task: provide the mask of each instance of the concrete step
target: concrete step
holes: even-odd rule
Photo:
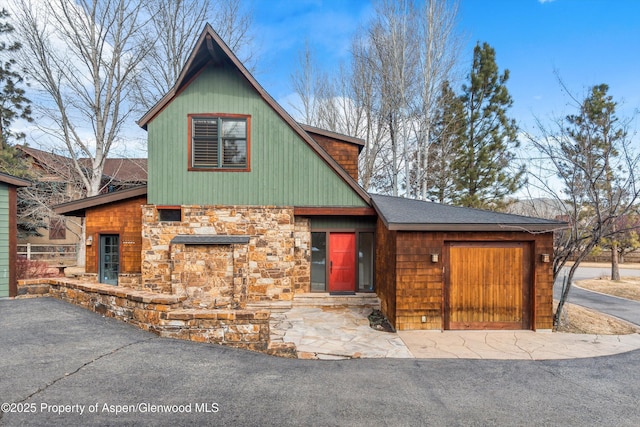
[[[254,310],[264,309],[271,310],[272,313],[277,313],[284,312],[292,308],[292,301],[262,301],[256,302],[247,303],[246,308]]]
[[[348,306],[359,307],[363,307],[380,308],[380,301],[377,295],[369,293],[357,293],[354,295],[331,295],[328,293],[306,293],[302,294],[296,294],[292,302],[294,307],[312,307],[335,306],[350,307]]]
[[[357,293],[354,295],[331,295],[328,293],[301,293],[295,295],[293,301],[264,301],[247,303],[246,308],[252,310],[265,309],[269,310],[273,313],[280,313],[285,312],[294,307],[328,307],[332,306],[339,307],[368,307],[380,309],[380,301],[376,294],[366,293]]]

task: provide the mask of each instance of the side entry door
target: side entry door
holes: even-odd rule
[[[119,239],[119,235],[100,235],[99,254],[99,282],[105,284],[118,285],[118,278],[120,259],[119,248],[120,250]]]

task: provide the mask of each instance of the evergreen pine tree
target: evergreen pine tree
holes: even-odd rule
[[[593,215],[598,212],[600,218],[604,218],[602,226],[604,234],[618,232],[619,220],[628,204],[628,191],[623,188],[627,178],[625,169],[613,167],[627,138],[627,131],[616,115],[617,104],[608,93],[609,87],[605,83],[592,87],[589,94],[581,104],[579,114],[567,116],[567,134],[569,138],[560,145],[563,153],[569,161],[560,165],[560,176],[574,176],[574,190],[592,196],[579,209],[586,215]],[[623,235],[614,234],[606,241],[611,248],[612,280],[620,280],[618,261],[619,250],[618,245]],[[600,203],[599,209],[593,206]]]
[[[29,177],[28,166],[21,158],[17,150],[9,144],[10,140],[18,141],[24,138],[24,134],[12,132],[10,126],[17,119],[32,120],[31,115],[30,102],[25,96],[25,91],[20,86],[23,82],[23,77],[13,69],[16,61],[10,56],[22,47],[18,42],[5,42],[5,36],[10,35],[14,30],[13,26],[8,22],[9,14],[6,9],[0,9],[0,58],[0,172],[22,177]]]
[[[21,48],[20,42],[8,42],[0,39],[0,149],[5,148],[11,138],[18,140],[24,138],[24,135],[11,132],[10,126],[15,119],[23,119],[31,121],[31,116],[30,101],[25,95],[25,91],[20,86],[24,80],[22,76],[16,71],[13,68],[16,62],[10,55]],[[6,9],[0,9],[0,36],[10,35],[14,30],[13,26],[8,22],[9,14]]]
[[[441,92],[438,98],[429,148],[428,196],[430,200],[442,203],[452,203],[455,194],[454,173],[452,167],[455,151],[459,147],[464,136],[466,126],[463,105],[459,97],[455,94],[448,81],[444,81]]]
[[[517,191],[523,183],[524,167],[518,167],[514,164],[516,156],[513,150],[519,146],[517,139],[517,127],[515,121],[507,117],[507,111],[511,106],[513,101],[505,85],[509,77],[508,69],[500,74],[495,59],[495,51],[487,42],[474,48],[473,62],[468,84],[463,85],[461,99],[466,117],[466,131],[456,150],[456,157],[452,165],[455,172],[454,177],[456,192],[453,203],[462,206],[491,209],[500,209],[505,203],[505,197]]]

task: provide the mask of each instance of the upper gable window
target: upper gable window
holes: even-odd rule
[[[204,116],[190,116],[191,146],[191,158],[190,168],[198,170],[249,170],[249,116],[226,115]]]

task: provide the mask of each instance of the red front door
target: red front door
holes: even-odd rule
[[[356,266],[356,257],[355,248],[356,244],[355,233],[330,233],[329,249],[330,253],[329,259],[330,263],[329,268],[329,292],[343,292],[348,291],[355,292]]]

